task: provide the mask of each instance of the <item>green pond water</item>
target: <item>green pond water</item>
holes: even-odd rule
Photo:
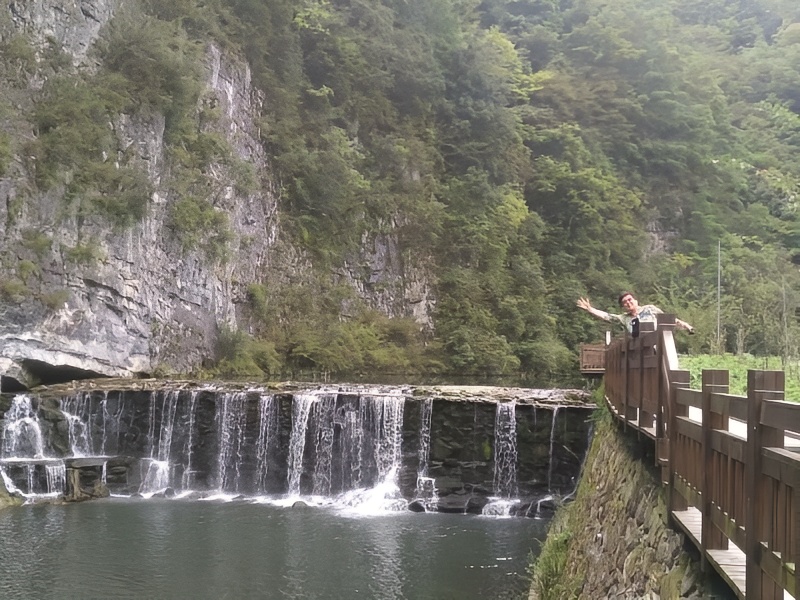
[[[348,600],[355,599],[470,600],[527,598],[529,585],[528,564],[546,534],[547,522],[543,520],[429,513],[389,512],[367,515],[326,507],[291,508],[262,503],[113,498],[81,504],[28,506],[0,511],[0,599],[180,598],[233,598]]]

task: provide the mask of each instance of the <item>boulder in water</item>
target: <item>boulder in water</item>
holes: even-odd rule
[[[472,495],[467,501],[465,511],[470,514],[482,514],[484,507],[488,504],[489,500],[486,496]]]

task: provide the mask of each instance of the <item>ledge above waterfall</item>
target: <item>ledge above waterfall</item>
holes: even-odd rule
[[[328,384],[289,381],[283,382],[268,382],[216,381],[108,378],[74,381],[62,384],[36,387],[31,391],[43,397],[70,394],[80,391],[151,391],[171,389],[190,389],[245,391],[260,391],[277,394],[290,394],[323,391],[342,394],[352,393],[395,394],[416,398],[436,398],[449,401],[475,402],[484,403],[513,402],[519,404],[545,407],[566,406],[591,408],[595,405],[588,390],[559,388],[544,389],[513,387],[440,385],[434,386],[408,385]]]

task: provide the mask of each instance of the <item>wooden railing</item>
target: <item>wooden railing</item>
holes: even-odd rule
[[[673,334],[675,317],[663,316],[656,331],[641,331],[637,338],[627,336],[614,339],[607,349],[604,381],[607,401],[615,416],[628,427],[655,440],[656,459],[666,490],[671,523],[683,530],[700,550],[704,568],[715,568],[739,598],[772,600],[800,593],[800,574],[796,568],[800,541],[800,404],[784,401],[784,372],[749,370],[747,396],[729,394],[727,370],[703,370],[701,390],[689,388],[689,372],[679,369]]]

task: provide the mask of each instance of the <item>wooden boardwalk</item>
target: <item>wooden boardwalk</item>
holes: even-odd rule
[[[637,338],[628,336],[614,340],[605,350],[604,378],[606,398],[613,414],[624,426],[655,441],[656,458],[666,490],[670,520],[700,550],[704,570],[715,569],[740,599],[772,600],[794,598],[800,590],[800,575],[795,568],[800,546],[800,403],[784,401],[784,373],[780,371],[748,371],[748,394],[739,396],[728,393],[728,371],[704,370],[701,390],[689,388],[689,372],[679,369],[673,338],[674,317],[662,316],[657,330],[641,331]]]

